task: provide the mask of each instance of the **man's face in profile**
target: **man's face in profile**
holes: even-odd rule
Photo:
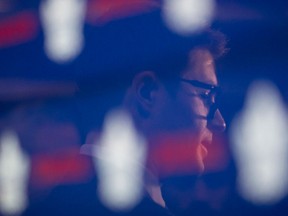
[[[216,100],[218,85],[217,78],[215,72],[214,60],[211,54],[207,49],[201,48],[193,49],[189,54],[189,60],[186,69],[175,79],[176,84],[177,89],[173,89],[173,93],[165,88],[160,88],[157,99],[156,107],[151,115],[151,120],[146,127],[151,129],[158,139],[153,144],[151,148],[157,152],[152,159],[155,160],[158,167],[158,173],[162,174],[162,169],[165,169],[162,176],[187,175],[198,175],[202,173],[204,169],[204,159],[208,153],[209,149],[209,145],[211,145],[214,132],[225,130],[225,122],[219,110],[214,108]],[[167,156],[157,155],[164,151]],[[171,167],[165,167],[169,163]],[[173,152],[169,152],[172,148]],[[169,157],[172,159],[169,162]]]
[[[213,109],[216,97],[218,81],[215,72],[214,60],[211,54],[207,49],[201,48],[197,48],[190,52],[188,64],[186,68],[180,75],[179,80],[176,80],[179,84],[173,97],[170,92],[163,90],[162,97],[162,102],[163,106],[159,105],[158,115],[156,119],[158,125],[163,124],[164,129],[159,137],[158,142],[152,147],[154,155],[151,159],[155,162],[158,174],[160,174],[159,179],[163,180],[162,192],[166,203],[171,210],[180,211],[190,204],[191,200],[190,198],[189,189],[193,190],[195,178],[204,171],[205,164],[204,159],[209,152],[209,145],[211,145],[214,132],[225,130],[225,123],[218,109]]]

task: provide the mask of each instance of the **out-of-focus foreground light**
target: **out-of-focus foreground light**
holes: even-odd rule
[[[214,0],[165,0],[163,6],[163,17],[169,28],[178,33],[186,35],[196,33],[200,31],[204,28],[210,25],[212,18],[213,18],[215,5]]]
[[[286,111],[280,95],[276,87],[270,81],[258,81],[253,84],[248,92],[246,103],[244,110],[232,124],[232,139],[234,154],[235,154],[239,170],[238,184],[239,192],[248,200],[258,204],[272,204],[278,201],[286,195],[288,191],[288,174],[287,170],[288,158],[288,120]]]
[[[84,39],[83,33],[82,31],[83,27],[86,8],[86,0],[43,0],[40,10],[41,14],[41,19],[45,36],[45,51],[48,57],[53,60],[57,62],[61,63],[73,60],[81,51],[83,47]]]
[[[113,210],[120,211],[127,211],[134,207],[139,202],[142,197],[143,188],[144,184],[143,183],[144,165],[146,157],[146,145],[144,139],[140,136],[138,134],[129,115],[122,110],[115,110],[108,114],[105,121],[104,130],[97,146],[94,150],[94,154],[96,157],[95,163],[99,180],[98,191],[100,198],[105,205]]]
[[[28,180],[30,163],[28,157],[24,154],[19,145],[19,141],[16,134],[11,131],[6,131],[2,133],[0,140],[0,198],[0,212],[4,215],[20,215],[24,211],[26,207],[28,202],[27,193],[27,182]]]

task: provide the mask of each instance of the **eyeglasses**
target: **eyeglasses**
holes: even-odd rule
[[[181,81],[188,83],[193,86],[199,88],[210,90],[208,93],[204,94],[204,98],[203,99],[207,100],[209,103],[209,110],[208,115],[204,118],[208,120],[209,120],[213,119],[218,107],[217,101],[215,99],[217,95],[221,92],[221,88],[218,86],[209,84],[196,80],[190,80],[182,78],[180,78],[180,82]],[[198,96],[200,97],[200,93],[199,96],[198,94],[194,96]]]

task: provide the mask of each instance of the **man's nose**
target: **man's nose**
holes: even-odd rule
[[[217,109],[215,113],[213,118],[209,121],[208,122],[208,128],[212,130],[212,131],[219,132],[224,132],[226,128],[226,124],[224,119],[219,109]]]

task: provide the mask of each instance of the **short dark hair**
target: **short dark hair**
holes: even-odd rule
[[[198,48],[207,49],[212,55],[214,59],[217,59],[223,55],[227,52],[225,35],[219,31],[214,30],[210,29],[206,29],[206,30],[200,33],[188,36],[182,36],[172,32],[168,33],[172,35],[168,39],[171,43],[175,43],[173,50],[169,51],[162,56],[158,56],[162,58],[158,60],[160,61],[155,61],[154,64],[147,64],[146,70],[151,70],[155,72],[160,78],[165,79],[172,80],[182,72],[185,70],[188,65],[189,58],[190,52],[194,49]],[[143,70],[146,68],[142,68],[142,72]],[[140,71],[139,69],[136,73]]]

